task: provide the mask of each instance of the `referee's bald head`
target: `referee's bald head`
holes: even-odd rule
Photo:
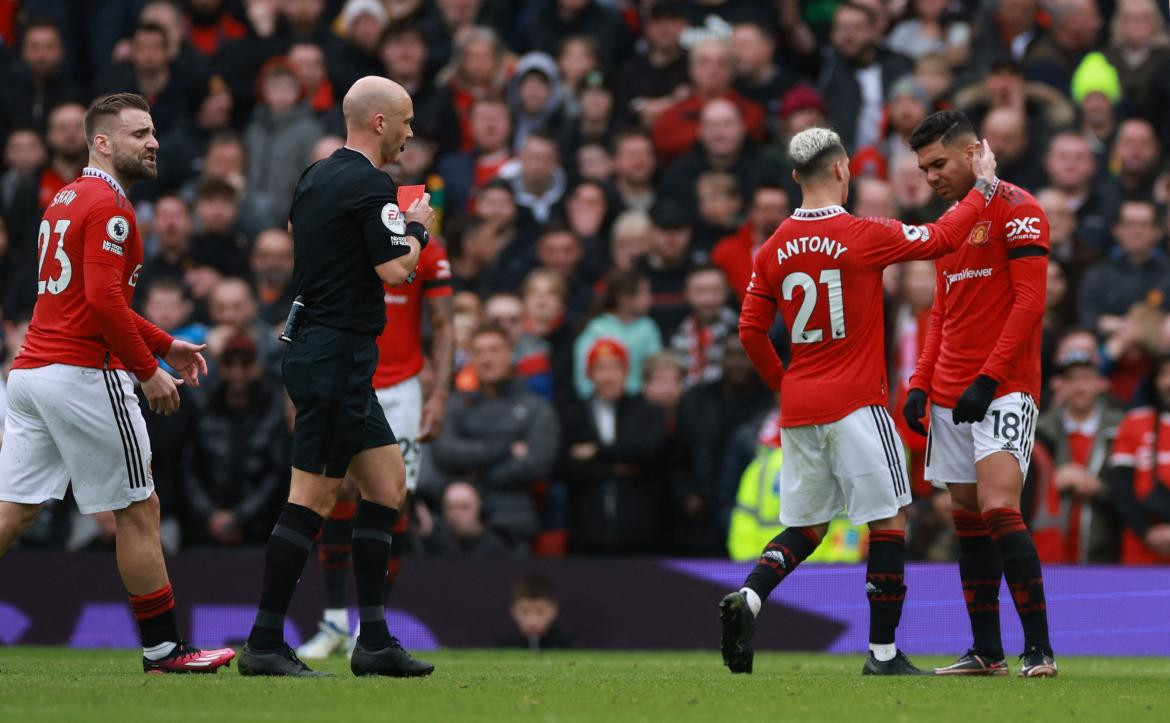
[[[377,152],[382,164],[393,161],[404,146],[405,141],[413,135],[410,125],[413,120],[413,103],[407,91],[399,84],[387,78],[378,76],[366,76],[356,81],[346,94],[342,102],[342,110],[347,129],[347,145],[370,154]]]

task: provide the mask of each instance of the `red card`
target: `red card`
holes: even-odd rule
[[[399,208],[405,213],[416,200],[421,199],[425,191],[425,185],[400,186],[398,190],[397,200]]]

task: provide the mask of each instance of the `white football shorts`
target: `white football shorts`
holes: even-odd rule
[[[945,488],[948,483],[971,484],[976,482],[975,463],[994,453],[1002,451],[1010,453],[1018,461],[1022,474],[1026,477],[1034,444],[1037,407],[1031,396],[1023,392],[1016,392],[994,398],[982,422],[953,424],[951,409],[932,404],[926,452],[924,477],[938,488]]]
[[[35,505],[53,499],[62,500],[71,483],[79,511],[85,514],[123,509],[135,502],[147,499],[155,491],[151,470],[151,449],[145,423],[129,372],[55,364],[42,367],[11,370],[8,382],[9,399],[0,458],[0,500]]]
[[[417,375],[392,386],[376,390],[376,397],[397,440],[405,463],[407,491],[412,492],[417,488],[421,458],[419,438],[421,422],[422,392],[420,380]]]
[[[858,409],[841,419],[830,423],[781,429],[783,456],[781,475],[781,523],[787,526],[810,526],[828,522],[844,510],[853,524],[863,524],[893,517],[911,501],[904,448],[886,408],[879,406],[867,406]]]

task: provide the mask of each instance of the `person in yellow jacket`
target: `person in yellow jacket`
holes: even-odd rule
[[[778,412],[774,411],[766,417],[759,431],[756,457],[743,472],[730,518],[727,547],[732,560],[742,562],[752,561],[759,557],[759,550],[785,528],[779,522],[780,505],[779,482],[783,454],[780,444]],[[868,540],[868,529],[864,526],[854,526],[843,513],[830,522],[823,541],[805,562],[820,563],[855,563],[863,560]]]

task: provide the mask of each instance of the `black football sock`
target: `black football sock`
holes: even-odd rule
[[[385,581],[384,599],[387,603],[394,588],[401,569],[403,552],[409,541],[408,533],[409,529],[408,516],[404,514],[400,514],[395,522],[392,533],[392,540]]]
[[[288,502],[284,505],[267,543],[263,584],[256,620],[248,640],[248,646],[254,650],[268,651],[279,649],[284,641],[283,633],[284,619],[315,537],[323,522],[322,516],[308,508]]]
[[[805,527],[789,527],[775,537],[768,543],[755,567],[746,579],[744,586],[756,592],[762,602],[802,561],[812,554],[821,541],[820,537],[813,529]]]
[[[956,507],[952,512],[959,541],[959,570],[973,637],[973,647],[978,653],[997,661],[1004,658],[1000,631],[999,600],[1000,583],[1003,573],[999,552],[980,514]]]
[[[984,518],[1002,558],[1003,571],[1024,631],[1025,649],[1038,648],[1050,656],[1052,652],[1049,636],[1044,589],[1040,562],[1034,542],[1024,523],[1019,511],[1008,508],[995,508],[984,513]]]
[[[870,610],[870,644],[886,645],[895,643],[895,632],[901,617],[906,588],[904,581],[905,551],[905,533],[901,530],[877,530],[870,533],[866,580],[866,589]]]
[[[398,510],[365,500],[361,500],[354,523],[353,540],[353,565],[360,619],[359,643],[367,650],[379,650],[390,644],[390,638],[385,619],[384,594],[394,525],[398,517]]]
[[[159,655],[163,654],[163,648],[174,648],[167,643],[176,643],[180,640],[177,630],[174,613],[174,597],[171,584],[169,582],[161,588],[145,595],[129,595],[131,607],[139,627],[141,640],[144,650],[150,652],[159,651]]]
[[[353,518],[356,513],[357,503],[349,500],[338,502],[324,522],[318,547],[318,558],[321,565],[326,602],[325,607],[330,610],[346,609],[346,595],[350,576],[352,545]]]

